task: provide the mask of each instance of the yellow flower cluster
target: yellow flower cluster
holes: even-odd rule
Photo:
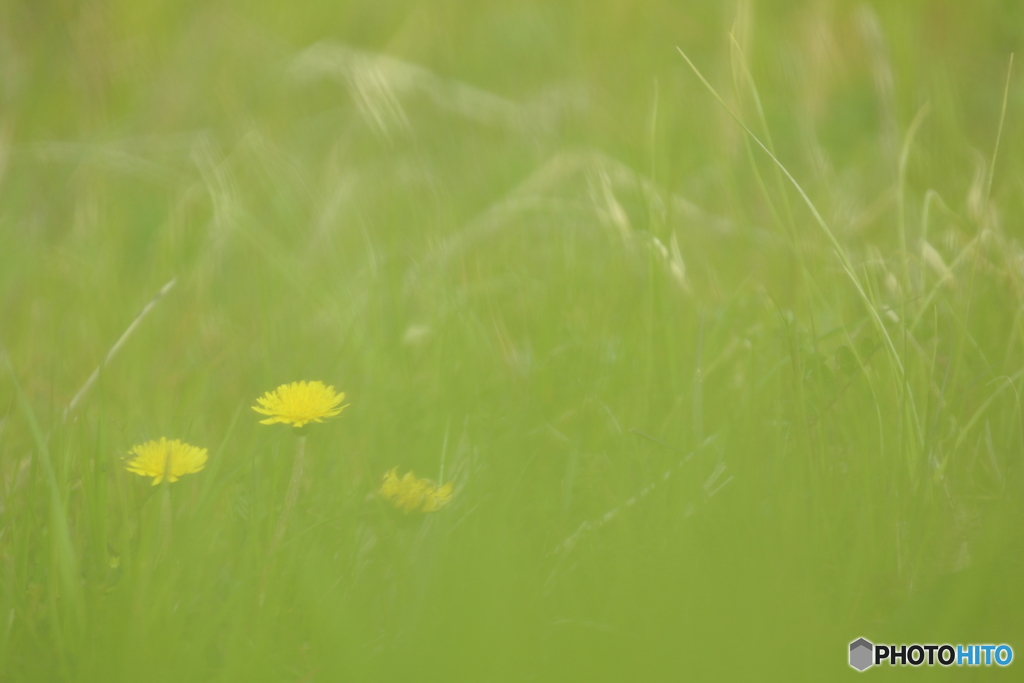
[[[166,477],[169,482],[176,482],[182,475],[198,472],[204,468],[208,456],[207,449],[189,445],[178,440],[168,441],[165,437],[155,440],[136,445],[129,451],[130,458],[126,461],[126,470],[144,476],[152,477],[154,486],[158,484]]]
[[[322,422],[323,418],[334,417],[340,414],[346,406],[340,405],[345,397],[344,393],[337,394],[332,386],[325,386],[323,382],[317,381],[308,382],[301,381],[279,386],[276,390],[268,392],[262,397],[257,399],[259,405],[252,408],[257,412],[269,416],[267,420],[261,420],[261,424],[285,423],[300,428],[309,422]]]
[[[434,512],[444,507],[452,500],[453,492],[453,483],[449,482],[439,486],[430,480],[417,478],[412,471],[407,472],[403,477],[399,478],[396,467],[385,473],[383,483],[379,491],[380,495],[390,502],[398,509],[406,513],[415,512]]]

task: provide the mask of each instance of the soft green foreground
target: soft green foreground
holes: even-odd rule
[[[867,2],[319,2],[3,2],[0,7],[0,342],[0,488],[0,681],[475,681],[820,680],[850,676],[846,645],[860,635],[876,642],[1009,642],[1024,659],[1024,441],[1020,395],[1024,387],[1023,64],[1014,69],[997,150],[1009,58],[1024,40],[1024,2]],[[339,418],[310,426],[299,498],[276,554],[270,551],[291,475],[296,438],[286,425],[261,426],[251,407],[263,392],[300,378],[334,384],[352,403]],[[123,469],[131,446],[163,435],[210,449],[206,469],[161,488]],[[457,484],[453,503],[431,515],[401,515],[374,493],[393,466]],[[793,174],[822,219],[703,85],[676,46]],[[71,400],[140,311],[172,277],[176,279],[65,417]],[[949,671],[961,681],[985,672]]]

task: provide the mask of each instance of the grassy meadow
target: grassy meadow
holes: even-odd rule
[[[6,1],[0,15],[0,681],[200,682],[837,680],[858,675],[1010,679],[1020,667],[856,672],[847,665],[848,643],[1009,643],[1024,657],[1024,63],[1024,4],[1010,0],[579,1],[497,0]],[[298,431],[251,410],[264,393],[296,380],[321,381],[346,395],[344,412]],[[204,469],[161,484],[127,470],[132,447],[164,437],[208,450]],[[393,467],[452,487],[451,501],[430,512],[398,510],[379,490]]]

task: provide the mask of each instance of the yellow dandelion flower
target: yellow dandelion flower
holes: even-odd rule
[[[323,418],[334,417],[340,414],[347,405],[340,405],[345,397],[344,393],[337,394],[332,386],[326,386],[320,381],[306,382],[302,381],[279,386],[276,390],[267,393],[258,399],[258,406],[253,406],[254,411],[271,417],[260,422],[264,424],[284,423],[299,428],[311,422],[322,422]]]
[[[417,478],[411,470],[399,479],[396,466],[386,473],[379,494],[400,510],[406,513],[413,512],[434,512],[444,507],[453,499],[453,483],[449,482],[440,487],[430,480]]]
[[[208,456],[207,449],[189,445],[178,440],[169,441],[164,437],[133,446],[129,453],[130,457],[125,464],[127,470],[140,475],[154,478],[153,485],[157,485],[166,477],[169,482],[176,482],[182,475],[198,472],[204,468]]]
[[[424,512],[433,512],[441,509],[451,502],[453,495],[453,482],[448,482],[441,486],[434,486],[425,494],[422,510]]]

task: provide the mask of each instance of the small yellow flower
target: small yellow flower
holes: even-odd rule
[[[320,381],[306,382],[302,381],[279,386],[276,390],[267,393],[258,399],[259,406],[253,406],[254,411],[271,417],[260,422],[264,424],[284,423],[299,428],[310,422],[322,422],[322,419],[339,415],[346,406],[341,404],[345,397],[344,393],[336,394],[333,386],[326,386]]]
[[[448,482],[440,486],[431,486],[425,494],[422,509],[423,512],[433,512],[439,510],[451,502],[453,495],[453,482]]]
[[[130,458],[126,462],[126,470],[137,474],[154,478],[153,485],[159,484],[166,476],[169,482],[176,482],[182,475],[198,472],[204,468],[208,456],[207,449],[189,445],[178,440],[168,441],[164,436],[158,441],[151,441],[133,446],[129,452]]]
[[[418,479],[412,471],[407,472],[403,477],[398,478],[396,466],[386,473],[379,493],[396,507],[406,513],[417,511],[426,513],[439,510],[452,501],[453,493],[453,483],[449,482],[439,486],[427,479]]]

